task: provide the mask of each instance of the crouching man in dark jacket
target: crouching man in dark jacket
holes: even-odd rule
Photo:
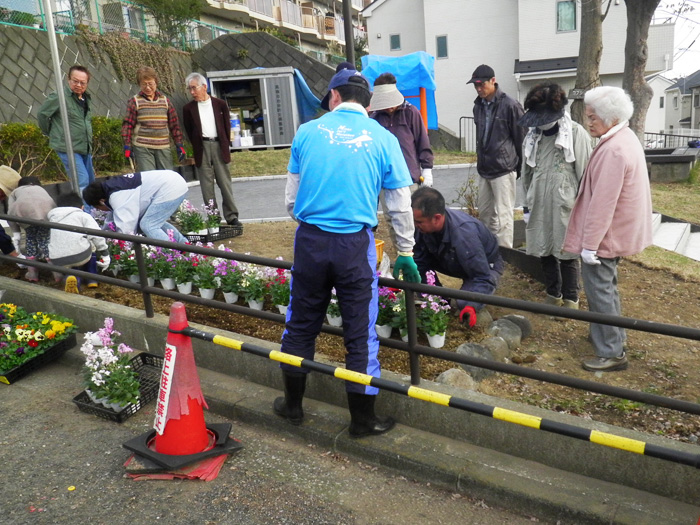
[[[461,290],[489,295],[494,293],[504,269],[504,263],[500,253],[497,238],[477,219],[462,211],[446,209],[444,197],[436,189],[421,186],[412,196],[412,204],[415,228],[414,260],[425,284],[427,271],[439,272],[463,280]],[[477,312],[483,308],[485,304],[471,301],[458,300],[457,304],[460,312],[460,320],[472,327],[476,322]],[[436,275],[436,285],[440,286],[440,282]]]

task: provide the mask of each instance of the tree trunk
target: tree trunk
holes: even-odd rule
[[[627,91],[631,98],[634,106],[634,112],[630,120],[630,127],[642,141],[643,137],[646,116],[649,105],[653,96],[653,91],[645,79],[645,73],[648,54],[647,41],[651,20],[660,0],[625,0],[627,13],[627,28],[625,48],[625,62],[622,87]]]
[[[579,54],[575,89],[586,91],[600,85],[599,68],[603,49],[602,38],[602,24],[605,17],[601,12],[601,4],[599,0],[581,2],[581,20]],[[585,116],[583,99],[576,99],[571,104],[571,118],[585,127]],[[609,9],[611,0],[607,0]]]

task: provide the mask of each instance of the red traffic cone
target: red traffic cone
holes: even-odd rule
[[[200,453],[210,446],[210,436],[207,430],[202,407],[208,407],[202,393],[193,353],[190,337],[177,333],[169,332],[166,343],[165,358],[156,410],[155,429],[156,427],[155,449],[158,453],[172,455],[186,455]],[[176,301],[171,308],[169,323],[169,330],[180,331],[188,327],[188,323],[184,304]]]

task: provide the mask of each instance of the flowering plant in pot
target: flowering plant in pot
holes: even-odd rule
[[[1,303],[0,308],[0,373],[6,373],[24,364],[47,351],[61,341],[67,338],[77,330],[72,320],[56,314],[43,312],[29,313],[22,307],[9,303]]]
[[[291,271],[280,268],[276,268],[274,277],[269,281],[268,286],[272,301],[274,305],[285,306],[289,306],[290,296],[290,285]]]
[[[196,273],[198,262],[198,256],[195,254],[190,254],[183,252],[177,252],[175,255],[172,276],[177,284],[181,284],[193,281]]]
[[[260,303],[264,300],[267,290],[268,279],[262,267],[254,264],[245,264],[243,271],[243,277],[241,283],[241,292],[247,301],[254,301]]]
[[[242,287],[243,273],[238,262],[236,261],[225,259],[221,259],[216,265],[214,273],[221,283],[221,288],[224,293],[233,293],[237,294],[241,293]]]
[[[425,332],[429,337],[445,334],[448,326],[450,306],[448,301],[438,295],[426,294],[421,294],[417,302],[417,321],[419,328]],[[431,271],[426,273],[427,284],[431,285],[435,285],[435,273]]]
[[[140,385],[138,375],[131,364],[130,360],[133,350],[125,344],[115,341],[121,333],[115,330],[112,318],[106,318],[103,327],[96,332],[87,332],[80,351],[85,355],[85,364],[83,370],[85,382],[88,392],[94,402],[100,402],[104,405],[118,410],[138,401]]]
[[[188,233],[192,232],[197,233],[206,227],[205,222],[200,213],[186,198],[181,204],[176,215],[176,219],[183,232]]]
[[[216,271],[217,267],[214,260],[212,258],[204,256],[198,256],[200,257],[195,268],[195,281],[199,288],[209,289],[213,289],[217,288],[217,278]]]
[[[392,322],[397,312],[393,309],[398,306],[400,307],[399,303],[400,299],[398,294],[399,290],[387,287],[378,287],[378,312],[376,324],[379,325],[392,325]]]
[[[221,217],[218,209],[217,209],[213,200],[209,200],[209,204],[204,204],[204,208],[206,219],[206,227],[209,229],[215,229],[219,228],[221,221]]]

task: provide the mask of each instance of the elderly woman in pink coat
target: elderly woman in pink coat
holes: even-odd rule
[[[617,267],[620,257],[637,254],[652,243],[652,211],[649,181],[644,153],[639,140],[627,124],[635,109],[629,97],[621,88],[605,86],[592,89],[585,96],[587,126],[591,135],[600,139],[589,159],[571,215],[563,247],[565,251],[582,254],[582,277],[590,312],[621,316],[620,300],[617,285]],[[597,357],[582,361],[583,368],[589,371],[610,371],[627,369],[628,363],[623,346],[626,338],[624,328],[591,323],[590,336]]]

